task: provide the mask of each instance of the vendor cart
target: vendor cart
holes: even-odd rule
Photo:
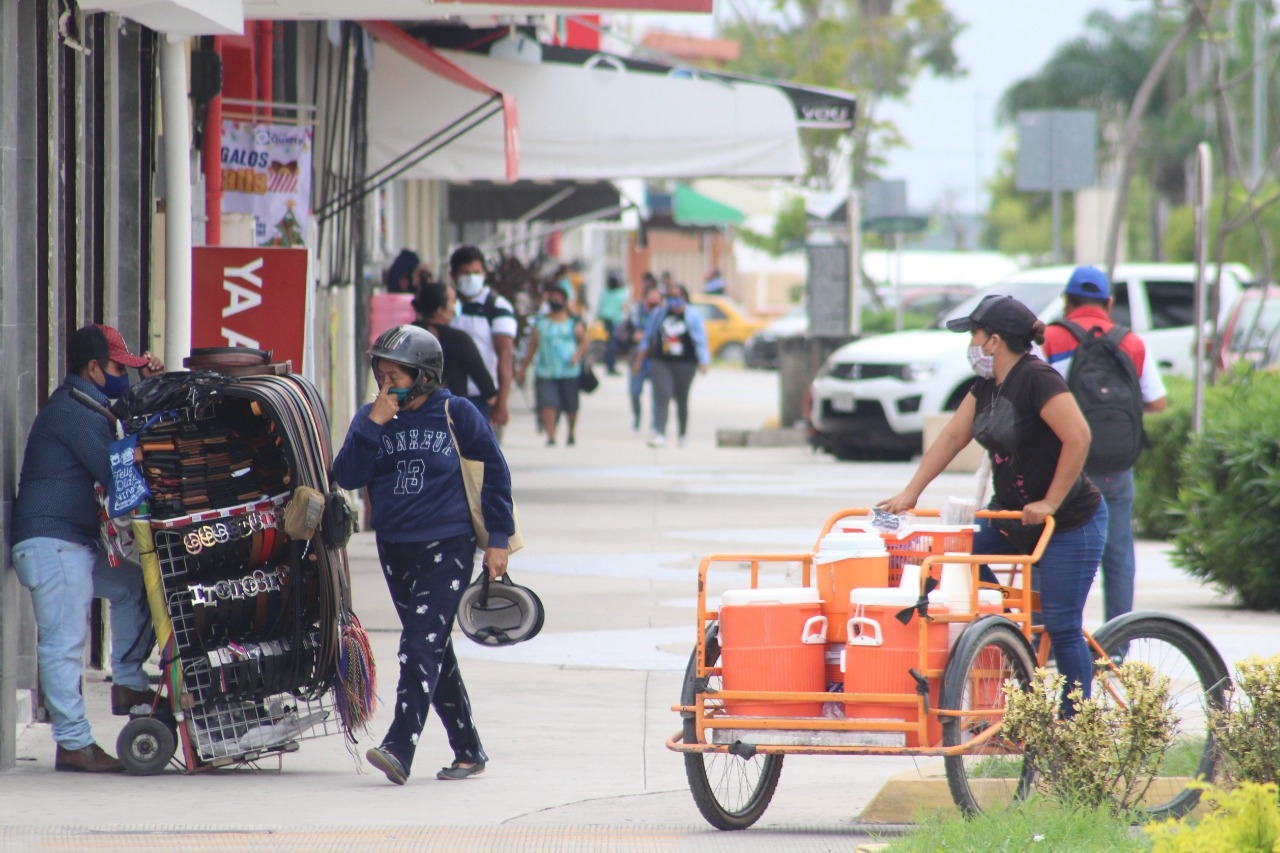
[[[372,702],[372,683],[352,697],[353,665],[368,668],[360,676],[372,679],[372,659],[350,660],[353,637],[363,635],[352,613],[345,543],[353,525],[343,496],[331,491],[327,469],[331,458],[328,417],[316,389],[305,378],[266,366],[258,370],[167,373],[137,384],[113,408],[125,436],[133,438],[135,460],[151,495],[133,514],[132,525],[159,647],[162,681],[155,707],[136,707],[117,740],[118,753],[128,773],[154,774],[173,764],[189,773],[227,766],[249,766],[297,750],[302,739],[349,732],[363,723]]]
[[[906,575],[908,607],[854,609],[850,614],[836,683],[819,673],[818,689],[796,690],[796,672],[813,670],[800,661],[806,642],[824,643],[822,623],[834,610],[802,593],[817,584],[816,552],[781,554],[713,554],[702,559],[698,572],[696,644],[687,668],[678,711],[683,728],[667,741],[668,748],[683,753],[693,799],[708,822],[719,829],[745,829],[762,817],[777,786],[786,754],[915,756],[941,759],[955,804],[968,815],[1006,806],[1032,792],[1036,779],[1018,744],[1000,735],[1007,681],[1028,688],[1037,666],[1051,666],[1049,638],[1032,617],[1039,607],[1032,571],[1053,533],[1051,517],[1030,554],[967,554],[972,528],[948,531],[935,524],[937,511],[915,510],[918,526],[878,532],[888,553],[891,577]],[[1120,662],[1140,659],[1170,679],[1170,694],[1178,729],[1160,778],[1149,791],[1144,808],[1154,816],[1181,816],[1198,802],[1199,791],[1187,785],[1198,776],[1212,780],[1216,759],[1208,715],[1224,705],[1229,672],[1215,648],[1197,628],[1174,615],[1135,611],[1108,622],[1086,638],[1097,661],[1093,694],[1123,703],[1126,697],[1115,674]],[[791,606],[803,631],[784,630],[793,648],[735,648],[736,659],[728,661],[728,619],[755,618],[776,641],[781,617],[761,620],[761,610],[733,604],[768,601],[780,612]],[[828,518],[818,540],[847,525],[869,532],[870,509],[851,507]],[[942,605],[931,592],[944,567],[960,574],[965,592]],[[708,595],[711,586],[724,591],[727,578],[739,577],[748,570],[750,590],[725,590],[717,606]],[[911,640],[908,650],[893,649],[880,632],[902,631],[904,625]],[[892,595],[862,589],[851,596],[864,602],[892,601]],[[1021,513],[980,511],[979,518],[1019,520]],[[742,689],[742,672],[763,672],[757,687]],[[1000,582],[980,582],[979,567],[986,563]],[[800,577],[801,590],[785,590],[787,572]],[[789,689],[769,687],[770,679],[784,679]],[[769,668],[785,652],[792,658]]]

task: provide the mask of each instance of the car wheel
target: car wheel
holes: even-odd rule
[[[743,345],[735,342],[723,344],[716,354],[717,358],[724,361],[744,362],[745,351]]]

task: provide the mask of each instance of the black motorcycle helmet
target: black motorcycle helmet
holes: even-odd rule
[[[380,334],[368,351],[376,381],[377,366],[380,359],[386,359],[417,370],[417,378],[413,387],[400,404],[402,408],[417,398],[431,393],[442,385],[444,357],[440,343],[430,332],[417,326],[405,324],[394,327]]]
[[[467,637],[477,643],[490,646],[505,646],[529,640],[536,636],[543,627],[545,612],[542,602],[533,591],[510,580],[509,574],[504,574],[498,581],[490,582],[487,570],[482,569],[481,576],[462,591],[457,610],[457,624]]]

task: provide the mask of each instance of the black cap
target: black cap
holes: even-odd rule
[[[957,332],[972,332],[976,327],[1011,337],[1030,341],[1032,334],[1032,329],[1037,321],[1036,315],[1022,303],[1011,296],[989,295],[983,299],[967,317],[953,319],[946,324],[949,330]]]

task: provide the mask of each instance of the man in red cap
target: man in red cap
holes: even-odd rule
[[[106,418],[72,397],[73,388],[104,407],[129,387],[128,368],[136,368],[143,378],[164,370],[163,362],[148,352],[132,355],[116,328],[92,324],[75,331],[68,342],[68,375],[37,415],[28,438],[12,520],[12,562],[21,583],[31,591],[38,630],[38,660],[41,682],[57,745],[55,767],[58,771],[119,772],[124,766],[96,744],[87,719],[81,690],[82,660],[92,599],[99,596],[110,600],[113,683],[111,697],[113,714],[128,714],[133,706],[153,703],[155,696],[142,665],[150,651],[153,637],[140,567],[131,561],[112,568],[102,545],[95,482],[107,486],[112,478],[107,445],[116,437]]]

